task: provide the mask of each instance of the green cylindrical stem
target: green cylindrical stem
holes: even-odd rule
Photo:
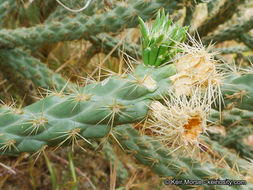
[[[236,164],[238,168],[240,173],[244,174],[248,174],[247,167],[250,164],[249,161],[245,160],[246,159],[241,158],[235,153],[234,153],[225,147],[220,144],[219,142],[211,140],[210,138],[206,136],[202,136],[201,139],[202,140],[207,143],[208,143],[208,146],[210,146],[212,151],[213,151],[214,157],[220,156],[218,157],[223,158],[224,158],[231,168],[233,168]],[[217,154],[219,155],[216,155]]]
[[[203,180],[217,178],[221,180],[230,179],[234,180],[238,179],[242,180],[243,176],[238,174],[235,176],[231,168],[227,167],[216,166],[212,163],[203,161],[201,162],[192,158],[184,157],[171,154],[170,150],[162,145],[157,141],[150,137],[145,135],[141,135],[130,125],[126,125],[122,126],[119,126],[114,129],[114,135],[115,137],[126,152],[134,155],[137,160],[141,163],[150,167],[152,171],[163,177],[173,177],[179,179]],[[228,186],[216,185],[213,186],[204,184],[202,187],[207,190],[214,189],[227,189]],[[248,183],[247,187],[243,186],[230,186],[228,187],[231,189],[252,188],[252,185]],[[198,186],[192,186],[182,185],[181,188],[186,189],[196,187]]]
[[[112,165],[112,167],[118,167],[116,168],[116,172],[117,178],[121,181],[119,182],[124,183],[126,179],[128,176],[128,172],[122,163],[119,159],[114,150],[113,146],[108,142],[107,142],[104,148],[104,153],[106,157],[106,158]]]
[[[33,27],[27,28],[20,28],[13,30],[0,30],[0,47],[5,48],[13,48],[17,46],[32,46],[40,44],[47,42],[52,43],[60,41],[64,41],[80,39],[88,35],[93,35],[104,32],[115,32],[121,30],[126,25],[129,27],[135,27],[138,23],[137,15],[141,16],[145,20],[147,20],[153,12],[157,11],[161,7],[167,7],[170,11],[179,8],[178,1],[173,1],[169,2],[166,0],[153,0],[149,2],[143,0],[139,1],[130,1],[127,5],[119,5],[115,7],[112,11],[108,11],[103,14],[99,14],[89,17],[85,15],[80,14],[75,17],[71,18],[66,18],[59,22],[52,22],[45,25],[38,25]]]
[[[191,5],[190,3],[187,7],[186,5],[186,11],[184,20],[183,25],[186,26],[190,26],[193,20],[194,13],[196,8],[197,4],[193,3]]]
[[[75,131],[79,131],[77,137],[89,138],[102,137],[108,134],[114,125],[137,122],[144,119],[148,111],[148,107],[152,100],[158,98],[162,95],[166,94],[171,84],[169,77],[176,73],[174,65],[169,65],[155,69],[139,65],[135,72],[123,78],[119,76],[110,77],[99,83],[92,83],[83,88],[75,90],[77,91],[69,95],[57,94],[52,94],[45,98],[21,110],[2,108],[3,110],[0,116],[0,133],[2,137],[0,141],[0,152],[3,154],[18,154],[21,152],[32,152],[36,151],[44,145],[52,146],[56,146],[67,138],[71,134]],[[10,150],[5,147],[12,143]]]
[[[241,35],[240,34],[239,41],[244,43],[246,45],[251,49],[253,49],[253,37],[250,35],[246,33],[245,33]]]
[[[54,88],[59,91],[65,88],[65,90],[70,90],[71,86],[75,88],[75,85],[69,83],[69,85],[65,87],[67,83],[67,81],[59,74],[55,73],[37,59],[32,57],[27,53],[26,52],[21,50],[17,48],[12,50],[1,49],[0,52],[0,59],[2,64],[9,65],[15,69],[16,71],[21,73],[27,78],[33,81],[36,86],[38,87],[49,88],[53,89]]]
[[[212,139],[219,142],[222,145],[226,147],[234,149],[238,152],[240,156],[247,158],[253,159],[253,147],[249,145],[247,145],[244,141],[244,137],[245,139],[248,135],[252,134],[253,130],[251,126],[233,126],[235,127],[227,128],[226,132],[227,132],[226,136],[219,134],[210,133],[210,135],[211,139]]]
[[[3,22],[3,21],[7,15],[9,13],[16,8],[17,4],[16,0],[4,0],[0,2],[0,27],[2,26]]]
[[[215,30],[219,25],[224,23],[228,20],[237,12],[238,8],[239,5],[245,2],[245,0],[226,0],[224,4],[221,6],[216,14],[210,18],[206,19],[203,24],[200,25],[197,30],[200,36],[201,37],[205,36],[209,33]]]
[[[246,52],[250,51],[250,49],[248,47],[244,46],[232,46],[234,47],[229,47],[219,48],[215,49],[215,52],[218,52],[222,54],[232,54]]]
[[[253,111],[243,110],[235,107],[230,110],[222,110],[221,115],[220,112],[219,111],[213,110],[212,111],[209,118],[212,122],[215,122],[227,127],[233,126],[236,125],[247,125],[253,122],[252,120],[253,116]],[[220,117],[221,116],[221,119]]]
[[[212,41],[213,42],[219,43],[225,41],[239,38],[241,34],[242,34],[249,31],[251,28],[252,30],[253,20],[253,16],[250,17],[250,18],[246,20],[241,22],[241,23],[228,26],[221,30],[217,30],[213,35],[209,35],[209,36],[203,38],[202,40],[203,44],[209,45]]]
[[[249,111],[253,111],[253,82],[252,84],[253,78],[253,74],[249,72],[250,73],[242,74],[230,73],[230,75],[225,79],[224,84],[223,86],[222,84],[222,93],[225,100],[225,104],[227,105],[232,103],[233,105],[234,106],[240,109],[248,110]]]
[[[217,0],[211,0],[213,1],[208,1],[207,6],[208,12],[208,16],[210,16],[214,13],[212,12],[216,12],[219,6],[219,2],[221,1]]]
[[[110,52],[120,41],[121,40],[116,37],[112,37],[106,33],[102,33],[100,34],[95,36],[91,35],[87,36],[84,36],[84,39],[89,41],[93,44],[93,48],[91,48],[92,52],[97,52],[101,51],[105,53],[110,53]],[[125,41],[122,43],[124,47],[123,51],[127,54],[136,59],[141,56],[140,47],[135,44],[130,42]],[[59,21],[70,15],[71,13],[61,6],[58,6],[54,13],[51,14],[46,21],[46,23],[48,23],[54,21]],[[91,16],[95,12],[98,7],[95,6],[95,2],[100,3],[104,3],[101,1],[92,1],[88,8],[84,10],[81,14]],[[120,49],[118,47],[112,54],[112,56],[118,57],[121,53]],[[80,1],[76,0],[78,1],[72,1],[72,6],[76,6],[76,5],[80,4]],[[87,52],[84,57],[89,56],[88,53],[90,52]],[[85,62],[84,65],[89,64]],[[88,59],[83,59],[86,61]]]

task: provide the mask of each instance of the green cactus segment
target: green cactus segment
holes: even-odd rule
[[[0,2],[0,27],[2,26],[4,18],[8,15],[7,14],[17,7],[17,3],[16,0],[4,0]]]
[[[29,21],[30,24],[28,25],[33,25],[39,23],[41,23],[50,13],[56,7],[58,3],[56,1],[52,0],[46,0],[48,1],[41,0],[37,0],[35,1],[31,1],[28,3],[24,3],[26,2],[22,1],[18,3],[18,7],[16,9],[18,16],[18,20],[20,20],[19,22],[23,23],[24,21],[25,20]]]
[[[211,140],[209,137],[205,136],[201,136],[201,140],[202,140],[207,143],[208,143],[208,145],[214,153],[215,155],[213,156],[217,158],[217,153],[222,159],[223,157],[232,169],[235,165],[235,163],[236,163],[240,173],[245,174],[247,173],[246,168],[250,163],[246,160],[242,158],[239,157],[239,156],[220,144],[219,142]],[[213,135],[212,136],[213,138]]]
[[[92,43],[94,47],[93,46],[92,51],[97,52],[101,51],[105,53],[110,53],[110,52],[120,41],[117,37],[112,37],[106,33],[102,33],[96,36],[91,35],[87,36],[84,36],[84,38]],[[67,16],[72,12],[70,12],[61,6],[58,6],[54,12],[47,18],[46,23],[50,23],[49,22],[58,20],[59,21],[63,19]],[[139,48],[136,44],[128,42],[124,42],[124,52],[136,59],[141,56],[141,54],[139,50]],[[81,13],[85,15],[93,15],[93,14],[96,10],[95,2],[100,3],[98,4],[103,4],[103,1],[92,1],[87,9],[86,9],[82,12]],[[121,54],[121,52],[118,47],[115,52],[111,55],[117,57]],[[72,4],[69,6],[77,6],[81,2],[77,0],[78,1],[72,1]],[[88,56],[88,53],[85,55]],[[89,63],[84,63],[87,64]]]
[[[160,10],[158,13],[154,23],[150,29],[147,26],[139,16],[140,28],[142,35],[142,47],[143,45],[142,53],[143,61],[145,65],[151,65],[156,67],[167,62],[177,53],[181,51],[181,49],[177,47],[177,42],[183,42],[186,37],[186,34],[188,27],[180,27],[177,23],[171,25],[172,21],[173,20],[169,20],[169,14],[165,15],[164,9],[160,16]]]
[[[246,33],[250,30],[252,29],[253,21],[253,16],[250,17],[250,18],[246,20],[246,19],[237,24],[230,25],[226,27],[223,29],[215,31],[214,34],[206,36],[207,37],[202,38],[202,42],[207,45],[211,43],[211,42],[222,43],[220,42],[231,40],[240,38],[241,34]]]
[[[219,25],[224,23],[228,20],[237,12],[238,12],[238,6],[246,1],[244,0],[226,0],[222,6],[220,6],[220,7],[216,14],[212,16],[213,17],[207,19],[199,26],[197,30],[200,36],[201,37],[205,36],[209,33],[215,30]]]
[[[119,179],[121,183],[124,183],[126,179],[128,176],[128,172],[122,163],[119,159],[114,150],[112,146],[109,142],[107,142],[104,148],[104,152],[107,160],[112,163],[112,167],[117,167],[116,170],[117,179]]]
[[[0,52],[0,60],[2,64],[4,64],[8,65],[12,67],[17,71],[21,73],[27,78],[32,80],[34,84],[38,87],[50,88],[54,88],[59,91],[65,88],[65,90],[70,90],[71,86],[74,87],[76,86],[73,84],[69,84],[66,88],[67,81],[60,75],[47,68],[47,66],[39,61],[38,59],[32,57],[28,54],[22,50],[16,49],[11,50],[1,49]]]
[[[76,133],[75,138],[80,139],[82,132],[82,139],[87,138],[87,136],[94,136],[94,132],[91,130],[97,130],[100,132],[99,137],[106,135],[111,129],[105,125],[98,125],[96,126],[88,124],[85,125],[74,121],[70,119],[63,119],[50,116],[47,113],[48,106],[45,103],[45,108],[44,112],[38,113],[34,112],[34,108],[40,106],[37,104],[31,106],[24,109],[22,114],[15,114],[12,110],[2,107],[1,110],[1,114],[0,133],[1,137],[0,142],[0,149],[1,155],[14,155],[19,154],[22,152],[34,152],[38,151],[46,145],[56,147],[61,143],[68,144],[72,143],[73,139],[72,134]],[[49,97],[45,101],[58,104],[58,102],[54,101],[55,97]],[[89,128],[92,127],[93,129]]]
[[[253,82],[252,84],[253,78],[253,74],[251,73],[247,73],[242,75],[238,75],[231,73],[225,80],[224,84],[222,87],[222,93],[225,100],[225,104],[227,105],[231,103],[236,107],[240,109],[248,110],[249,111],[253,111]]]
[[[208,16],[211,16],[215,11],[216,13],[219,6],[219,2],[221,1],[217,0],[211,0],[213,1],[209,1],[207,4],[208,14]]]
[[[215,49],[215,52],[218,52],[222,54],[233,54],[238,53],[249,52],[250,50],[248,47],[244,46],[235,46],[231,47],[219,48]]]
[[[190,26],[193,20],[194,13],[196,8],[196,4],[192,5],[190,3],[187,7],[186,5],[186,11],[184,20],[183,25],[184,26]]]
[[[106,33],[102,33],[100,34],[95,36],[91,35],[87,36],[84,36],[84,38],[92,43],[94,47],[90,49],[93,51],[91,52],[97,52],[101,51],[105,53],[110,53],[111,50],[119,43],[120,43],[120,39],[116,38],[117,37],[112,37]],[[124,46],[124,52],[128,55],[135,59],[136,59],[141,56],[141,52],[140,54],[139,48],[135,43],[127,42],[123,42]],[[70,12],[61,6],[57,7],[57,8],[54,13],[53,13],[47,18],[46,23],[57,20],[59,21],[63,19],[67,16],[72,12]],[[92,1],[88,8],[83,11],[82,14],[87,15],[92,15],[91,11],[92,12],[94,12],[96,7],[94,6],[96,1]],[[121,53],[120,49],[118,48],[113,52],[112,56],[118,57]],[[79,1],[72,1],[72,6],[76,6],[81,2]],[[89,57],[89,53],[88,51],[85,55]],[[100,1],[96,3],[102,3],[104,2]],[[89,63],[84,63],[87,64]]]
[[[125,79],[119,76],[110,77],[99,83],[91,83],[84,88],[78,89],[75,93],[68,95],[61,94],[57,95],[52,94],[40,101],[26,107],[22,110],[17,111],[11,108],[3,111],[0,116],[0,133],[3,137],[1,140],[0,152],[4,154],[9,153],[17,154],[21,152],[31,152],[36,151],[42,146],[46,144],[49,146],[56,146],[70,135],[74,131],[84,138],[95,138],[104,137],[111,129],[115,125],[138,122],[144,119],[148,111],[148,107],[152,100],[158,98],[162,95],[166,94],[171,84],[169,77],[176,73],[174,65],[169,65],[159,68],[148,68],[143,65],[139,65],[133,74],[129,74]],[[11,142],[10,149],[5,149]],[[72,140],[69,137],[68,141]]]
[[[138,21],[135,15],[139,15],[145,20],[149,18],[156,11],[161,7],[166,7],[172,12],[179,7],[179,1],[173,1],[169,2],[166,0],[152,0],[148,2],[144,0],[138,1],[129,1],[128,5],[124,4],[116,6],[113,10],[100,14],[94,15],[90,17],[86,15],[79,14],[75,17],[71,18],[67,17],[60,22],[51,22],[45,25],[38,25],[33,27],[27,28],[20,28],[13,30],[4,30],[6,29],[0,31],[0,47],[9,48],[13,48],[17,46],[36,46],[45,42],[52,43],[60,41],[66,41],[80,39],[88,35],[95,35],[99,33],[106,32],[116,32],[122,29],[126,25],[131,28],[136,26]]]
[[[213,110],[212,111],[209,118],[210,121],[218,123],[227,127],[232,126],[239,124],[244,126],[249,124],[253,122],[253,112],[251,111],[239,109],[234,107],[230,110],[223,110],[221,114],[220,113],[219,111]],[[221,115],[221,119],[220,117]]]
[[[214,134],[210,133],[210,135],[211,139],[212,139],[219,142],[222,145],[226,147],[236,149],[239,154],[244,157],[247,158],[253,159],[253,147],[249,145],[248,145],[244,142],[244,138],[245,138],[251,134],[253,134],[253,130],[251,126],[237,126],[235,127],[229,128],[228,127],[226,136],[225,136],[218,134]]]
[[[244,34],[242,34],[239,38],[239,42],[242,42],[246,45],[251,49],[253,49],[253,36],[250,35],[246,33]]]
[[[221,180],[230,179],[242,179],[243,176],[238,175],[234,176],[232,171],[230,168],[216,167],[211,163],[202,161],[200,162],[191,158],[185,157],[179,157],[176,155],[171,155],[170,151],[162,145],[159,142],[148,136],[144,135],[141,136],[131,125],[125,125],[123,126],[119,126],[114,129],[114,135],[118,141],[125,151],[135,156],[136,159],[141,163],[150,167],[151,167],[152,171],[163,177],[173,177],[177,179],[181,179],[204,180],[210,179],[217,178]],[[204,189],[228,189],[228,186],[219,185],[215,186],[203,184]],[[229,189],[240,189],[244,187],[238,186],[230,186]],[[196,187],[198,186],[179,186],[184,189]],[[247,184],[249,188],[253,188],[251,184]]]

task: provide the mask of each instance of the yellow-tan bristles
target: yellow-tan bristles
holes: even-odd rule
[[[199,88],[203,92],[208,92],[209,102],[210,103],[219,96],[219,100],[221,100],[220,86],[222,79],[222,75],[217,70],[217,62],[214,58],[215,53],[209,53],[207,49],[202,45],[198,43],[190,37],[193,47],[185,44],[179,44],[179,48],[183,50],[183,53],[177,55],[175,59],[174,64],[177,69],[178,73],[170,78],[176,94],[179,95],[185,94],[184,95],[192,96],[192,88]]]
[[[158,101],[153,101],[150,106],[150,110],[149,119],[145,127],[155,138],[171,148],[173,152],[177,150],[182,150],[190,155],[196,155],[196,150],[199,150],[199,136],[206,131],[206,118],[210,110],[210,106],[205,96],[198,89],[191,93],[195,94],[190,98],[184,95],[179,96],[171,91],[169,95],[170,99],[163,98],[165,105],[164,105]]]

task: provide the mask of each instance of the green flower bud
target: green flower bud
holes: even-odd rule
[[[177,45],[177,43],[181,43],[185,40],[188,27],[180,27],[177,23],[173,24],[171,18],[169,21],[169,14],[165,15],[164,9],[161,14],[159,9],[156,19],[151,28],[150,29],[139,16],[140,28],[142,35],[142,51],[143,61],[145,65],[152,65],[156,66],[156,67],[169,61],[176,53],[181,51]]]

